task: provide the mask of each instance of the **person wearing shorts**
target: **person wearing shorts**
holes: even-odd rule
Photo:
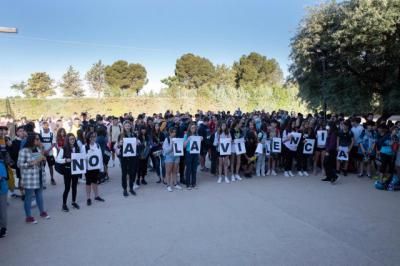
[[[178,185],[177,180],[177,172],[179,168],[180,157],[178,156],[174,156],[173,149],[173,143],[172,139],[176,137],[177,132],[176,128],[170,128],[169,131],[169,135],[165,140],[162,147],[163,151],[163,154],[165,158],[166,176],[167,187],[167,191],[172,192],[172,187],[181,191],[182,187]]]
[[[104,199],[101,198],[98,193],[98,183],[100,176],[100,170],[98,169],[94,169],[96,170],[88,170],[85,175],[86,177],[86,188],[87,200],[87,204],[89,207],[92,203],[91,198],[91,191],[92,189],[95,195],[95,200],[100,202],[104,202]],[[101,158],[99,159],[100,165],[100,169],[104,169],[102,164],[103,160],[100,146],[95,142],[97,136],[95,132],[88,132],[86,142],[87,144],[83,146],[83,152],[84,154],[88,154],[93,152],[97,152],[99,153]]]
[[[218,172],[219,176],[217,182],[217,183],[221,183],[223,178],[223,173],[225,177],[225,183],[229,184],[230,182],[228,176],[228,172],[230,155],[221,155],[220,152],[220,143],[221,139],[227,138],[231,140],[232,139],[227,125],[226,122],[222,122],[219,127],[217,133],[216,131],[213,145],[217,147],[218,157]]]

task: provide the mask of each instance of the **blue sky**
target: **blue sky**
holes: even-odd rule
[[[9,88],[13,82],[27,80],[32,72],[47,71],[57,83],[70,64],[80,71],[82,79],[91,65],[100,59],[107,65],[122,58],[129,62],[142,64],[147,68],[149,83],[144,90],[158,91],[162,85],[159,80],[173,74],[176,60],[183,54],[189,52],[208,58],[214,63],[230,65],[241,56],[254,51],[278,60],[285,74],[289,65],[290,39],[294,34],[299,22],[306,12],[306,7],[320,3],[316,0],[254,0],[240,1],[230,0],[149,0],[145,1],[125,0],[106,1],[102,0],[72,0],[66,1],[34,0],[2,0],[0,12],[0,26],[17,27],[19,31],[16,35],[0,33],[0,98],[14,94]]]

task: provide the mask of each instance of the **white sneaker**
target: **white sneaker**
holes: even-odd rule
[[[301,176],[303,176],[303,172],[302,171],[298,171],[298,175]]]
[[[135,183],[133,187],[134,190],[137,190],[140,186]]]
[[[217,183],[221,183],[222,181],[222,176],[219,176]]]
[[[266,174],[267,176],[271,175],[271,170],[268,170]]]
[[[225,176],[225,183],[229,184],[230,182],[227,176]]]
[[[271,173],[272,176],[277,176],[277,174],[275,170],[272,170]]]
[[[171,187],[169,185],[167,188],[167,191],[172,192],[173,191]]]
[[[182,187],[181,186],[177,184],[178,185],[173,186],[176,188],[174,189],[182,190]]]
[[[290,171],[289,170],[289,175],[292,177],[295,175]]]
[[[303,175],[305,176],[309,176],[308,172],[307,171],[303,171]]]
[[[262,173],[262,177],[266,177],[266,176],[265,172],[263,175]]]
[[[256,177],[260,177],[261,176],[258,172],[256,175]]]
[[[289,177],[289,173],[286,171],[285,170],[284,175],[285,177]]]
[[[231,182],[235,182],[236,180],[235,179],[235,175],[233,173],[231,177]]]
[[[237,175],[235,175],[236,180],[241,181],[242,179],[238,173]]]

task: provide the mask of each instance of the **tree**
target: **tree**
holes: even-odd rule
[[[27,84],[26,85],[25,81],[20,81],[22,82],[12,84],[10,88],[18,93],[20,93],[26,96],[29,96],[25,94],[28,92],[26,92]]]
[[[98,98],[100,98],[102,92],[103,94],[106,88],[105,73],[105,66],[103,65],[101,60],[100,59],[97,63],[93,64],[93,65],[89,71],[87,72],[85,77],[87,81],[90,88],[96,93]]]
[[[215,69],[213,65],[210,60],[189,53],[184,55],[178,59],[176,63],[175,74],[179,82],[189,89],[198,89],[209,81],[213,78],[215,73]]]
[[[218,89],[222,88],[226,88],[235,87],[235,72],[229,67],[223,64],[221,65],[217,65],[215,69],[215,73],[211,81],[212,85],[215,85]]]
[[[137,95],[144,86],[148,82],[147,77],[147,72],[144,66],[140,64],[129,64],[125,60],[120,60],[113,63],[112,65],[105,68],[105,79],[109,86],[113,88],[110,91],[117,89],[121,90],[121,95],[126,96],[132,95],[134,93]]]
[[[28,81],[28,85],[25,90],[25,94],[29,97],[35,97],[42,98],[50,96],[55,95],[55,91],[53,85],[54,82],[46,72],[36,72],[31,74],[31,76]]]
[[[291,44],[292,50],[291,55],[292,63],[290,70],[293,79],[298,83],[300,88],[299,95],[311,108],[320,108],[325,98],[329,109],[336,112],[359,113],[373,111],[385,113],[400,111],[399,99],[400,95],[400,2],[396,0],[352,0],[339,3],[332,2],[314,7],[303,20]]]
[[[274,59],[268,59],[266,57],[252,51],[248,56],[244,55],[240,58],[239,62],[235,62],[233,68],[235,72],[235,80],[237,88],[242,87],[257,87],[263,85],[268,85],[281,84],[283,79],[283,75],[278,62]]]
[[[66,97],[83,97],[84,95],[84,91],[81,86],[81,82],[80,78],[79,73],[78,71],[74,70],[72,66],[70,66],[67,71],[63,76],[60,85],[63,91],[63,95]]]

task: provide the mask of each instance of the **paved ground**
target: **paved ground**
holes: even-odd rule
[[[95,203],[90,207],[85,206],[84,185],[79,185],[78,194],[81,210],[71,210],[69,214],[61,212],[61,197],[63,185],[59,177],[57,187],[49,187],[45,192],[45,203],[52,220],[39,220],[38,225],[27,225],[24,221],[23,208],[21,200],[11,199],[9,210],[9,235],[4,239],[0,239],[0,264],[5,266],[18,265],[400,265],[400,192],[375,191],[371,180],[357,178],[353,176],[342,178],[339,184],[333,185],[319,181],[318,177],[302,177],[286,178],[282,176],[250,179],[232,184],[217,184],[214,178],[207,174],[201,174],[198,190],[168,193],[163,185],[156,184],[154,176],[149,177],[149,186],[139,188],[137,197],[123,198],[120,186],[119,170],[113,169],[111,173],[112,181],[100,187],[101,195],[106,199],[106,203]],[[36,208],[33,213],[38,217]]]

